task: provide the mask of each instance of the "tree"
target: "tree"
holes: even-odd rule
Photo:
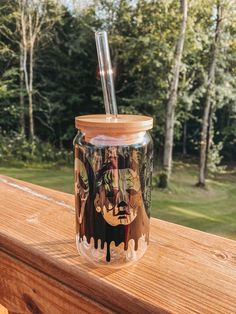
[[[65,8],[60,20],[54,24],[53,29],[54,36],[51,40],[51,45],[50,50],[40,46],[36,65],[39,70],[36,81],[38,92],[35,98],[39,107],[35,113],[35,121],[38,126],[37,134],[44,140],[49,140],[57,145],[71,148],[72,140],[75,134],[74,121],[74,117],[78,115],[104,112],[100,80],[96,76],[97,57],[94,36],[94,29],[99,29],[100,23],[96,17],[95,11],[93,6],[75,14]]]
[[[68,5],[68,1],[61,0],[58,7],[56,1],[43,0],[39,7],[39,20],[43,19],[41,5],[47,2],[49,7],[39,33],[36,37],[33,47],[33,70],[31,94],[33,120],[36,136],[43,141],[48,141],[61,147],[70,147],[74,133],[74,115],[104,112],[104,108],[100,81],[97,74],[97,57],[94,38],[94,31],[100,29],[108,29],[112,62],[115,67],[115,84],[119,113],[129,113],[151,115],[155,121],[152,133],[159,161],[163,155],[166,118],[166,103],[171,97],[170,89],[174,76],[176,50],[183,18],[183,14],[179,14],[179,1],[143,0],[134,1],[122,0],[113,1],[109,0],[92,1],[84,5],[78,0],[74,1],[74,6]],[[217,0],[188,0],[188,16],[178,80],[177,103],[174,107],[174,126],[172,149],[174,154],[182,153],[182,144],[189,155],[197,156],[199,152],[201,118],[205,104],[208,75],[211,61],[210,49],[215,29],[216,10],[212,12],[213,4]],[[19,0],[1,0],[0,5],[0,127],[8,134],[9,130],[20,131],[24,123],[22,117],[25,108],[25,129],[28,136],[28,108],[29,99],[25,84],[25,71],[20,70],[23,58],[22,30],[20,24]],[[222,155],[229,160],[234,160],[235,132],[235,43],[233,39],[235,28],[232,18],[227,16],[224,20],[224,28],[219,45],[211,115],[209,122],[207,141],[212,140],[207,153],[208,166],[209,170],[215,147],[222,147],[218,143],[223,142]],[[25,9],[27,49],[26,54],[26,67],[29,84],[30,80],[30,66],[29,13],[31,13],[32,31],[37,18],[31,6],[38,1],[20,0],[30,4],[30,8]],[[56,13],[61,7],[61,3],[67,3],[58,18]]]
[[[211,127],[214,101],[215,99],[215,79],[216,65],[219,45],[220,39],[220,33],[222,29],[223,17],[223,7],[220,0],[216,3],[216,20],[214,36],[213,42],[211,48],[211,53],[210,62],[207,81],[206,86],[205,100],[203,116],[202,121],[201,140],[200,145],[200,153],[199,176],[199,180],[197,184],[198,186],[203,187],[205,186],[205,182],[207,167],[207,156],[209,149],[212,137],[211,132]]]
[[[16,128],[19,124],[19,120],[21,113],[18,103],[19,88],[18,85],[18,57],[16,52],[17,46],[16,42],[17,38],[15,28],[15,19],[14,15],[15,9],[14,1],[4,0],[0,2],[0,125],[2,130],[10,131],[12,128]]]
[[[33,85],[34,81],[34,72],[35,56],[36,44],[44,37],[50,35],[50,30],[58,18],[60,10],[60,6],[58,0],[17,0],[18,6],[17,24],[20,35],[20,40],[19,44],[20,50],[20,73],[21,85],[22,83],[22,73],[24,70],[24,78],[28,99],[29,128],[29,135],[32,141],[35,135],[34,125],[33,102],[33,95],[34,89]],[[23,105],[23,96],[21,93],[21,105]]]
[[[25,101],[24,96],[25,92],[24,83],[24,46],[23,37],[22,35],[18,41],[19,45],[19,70],[20,90],[20,126],[21,132],[24,136],[25,132]],[[18,32],[19,34],[21,30],[21,19],[17,19],[16,22],[16,28]]]
[[[167,185],[170,177],[172,164],[173,141],[174,133],[175,109],[177,102],[177,95],[179,79],[180,68],[181,64],[181,60],[183,52],[184,41],[186,28],[187,18],[187,6],[188,8],[187,0],[181,0],[180,2],[182,14],[182,18],[179,36],[177,41],[176,46],[173,62],[173,75],[170,86],[168,101],[167,100],[166,120],[165,139],[164,150],[163,165],[166,177],[165,181]]]

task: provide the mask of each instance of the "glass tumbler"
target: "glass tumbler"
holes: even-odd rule
[[[99,265],[110,265],[116,267],[133,263],[143,256],[147,248],[149,237],[151,194],[151,182],[153,159],[153,143],[149,131],[153,125],[153,121],[151,117],[135,115],[118,115],[116,119],[105,115],[87,115],[76,117],[75,121],[78,132],[74,140],[75,160],[75,199],[76,221],[76,241],[79,252],[90,261]]]

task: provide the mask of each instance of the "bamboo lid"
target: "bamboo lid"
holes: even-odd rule
[[[141,132],[152,129],[153,125],[153,118],[151,117],[140,115],[131,115],[121,114],[117,116],[117,119],[110,119],[104,114],[98,114],[96,115],[87,115],[79,116],[75,118],[75,126],[79,129],[85,133],[110,134],[114,135],[115,134],[123,134]]]

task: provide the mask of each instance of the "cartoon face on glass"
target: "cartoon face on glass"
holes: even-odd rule
[[[97,212],[101,212],[101,213],[108,224],[115,226],[120,225],[118,224],[126,225],[130,224],[136,217],[140,206],[141,199],[140,182],[139,177],[136,171],[130,168],[126,168],[122,169],[111,169],[104,171],[97,182],[97,191],[94,203]]]
[[[78,218],[79,216],[79,223],[82,223],[86,202],[88,198],[89,194],[89,186],[87,173],[84,165],[80,159],[76,158],[75,161],[75,193],[79,196],[76,198],[77,204],[76,208],[78,208],[79,213]]]

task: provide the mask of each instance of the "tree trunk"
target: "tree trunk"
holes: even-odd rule
[[[31,15],[29,15],[29,36],[30,40],[29,55],[29,87],[28,91],[29,107],[29,133],[31,140],[34,140],[34,128],[33,109],[33,61],[34,45],[34,41],[32,31],[32,22]]]
[[[29,63],[30,70],[29,75],[29,91],[28,95],[29,103],[29,134],[31,139],[33,140],[35,135],[34,132],[34,127],[33,110],[33,48],[30,48]]]
[[[183,139],[182,154],[184,158],[187,154],[187,120],[184,121],[183,130]]]
[[[200,158],[199,177],[199,181],[197,185],[203,187],[205,186],[205,182],[207,163],[206,164],[207,158],[207,153],[208,155],[207,148],[208,128],[208,124],[210,111],[211,103],[210,90],[210,86],[208,89],[209,91],[206,96],[205,106],[203,115],[202,128],[201,134],[200,153]]]
[[[182,15],[182,19],[179,36],[176,46],[175,53],[174,57],[173,76],[170,88],[169,98],[167,102],[166,124],[165,135],[164,151],[163,166],[167,178],[166,182],[168,183],[170,177],[172,164],[173,137],[174,128],[175,110],[176,105],[177,101],[177,94],[179,79],[179,75],[182,55],[183,51],[185,32],[186,28],[187,16],[187,0],[180,0]]]
[[[213,103],[210,108],[208,124],[207,137],[206,144],[207,142],[206,148],[206,152],[205,169],[205,178],[209,177],[208,176],[208,162],[209,152],[212,146],[213,142],[214,129],[212,128],[214,127],[213,122],[213,114],[214,108]]]
[[[28,98],[28,103],[29,101],[29,80],[27,64],[28,58],[28,52],[27,54],[28,48],[27,28],[27,21],[25,3],[24,3],[21,1],[19,1],[19,8],[21,16],[20,23],[21,36],[22,44],[22,53],[23,51],[22,59],[22,63],[23,67],[24,75],[25,86]],[[30,136],[31,138],[31,134],[30,132]]]
[[[42,34],[46,34],[55,23],[60,14],[63,12],[62,7],[58,6],[59,9],[54,12],[56,14],[53,14],[54,18],[50,18],[51,12],[49,15],[48,6],[48,1],[37,1],[21,0],[17,0],[18,6],[17,25],[20,35],[20,40],[22,43],[23,59],[22,63],[24,71],[24,78],[25,86],[28,98],[29,129],[29,136],[33,143],[35,137],[34,116],[33,100],[34,88],[33,84],[34,82],[34,65],[35,47],[36,43],[41,39]],[[34,146],[32,144],[32,149]]]
[[[28,103],[29,125],[29,136],[32,141],[34,140],[34,130],[33,107],[33,97],[32,99],[33,93],[33,60],[34,44],[34,40],[32,30],[33,25],[32,24],[32,19],[31,12],[27,12],[27,3],[19,1],[19,8],[21,16],[21,25],[20,29],[21,29],[22,44],[22,49],[23,53],[22,62],[24,73],[24,77],[26,90],[28,98]]]
[[[25,113],[24,96],[24,63],[23,48],[21,43],[20,46],[20,130],[21,134],[25,135]]]
[[[211,118],[212,107],[214,99],[215,75],[216,63],[218,46],[219,42],[219,37],[222,25],[223,9],[219,0],[217,3],[217,15],[214,41],[212,45],[211,56],[211,61],[208,74],[208,78],[206,90],[205,104],[204,109],[202,123],[201,137],[200,148],[200,153],[199,176],[199,180],[196,186],[205,187],[206,174],[207,170],[207,160],[209,145],[210,134],[209,125],[210,120],[211,122],[212,116]]]

